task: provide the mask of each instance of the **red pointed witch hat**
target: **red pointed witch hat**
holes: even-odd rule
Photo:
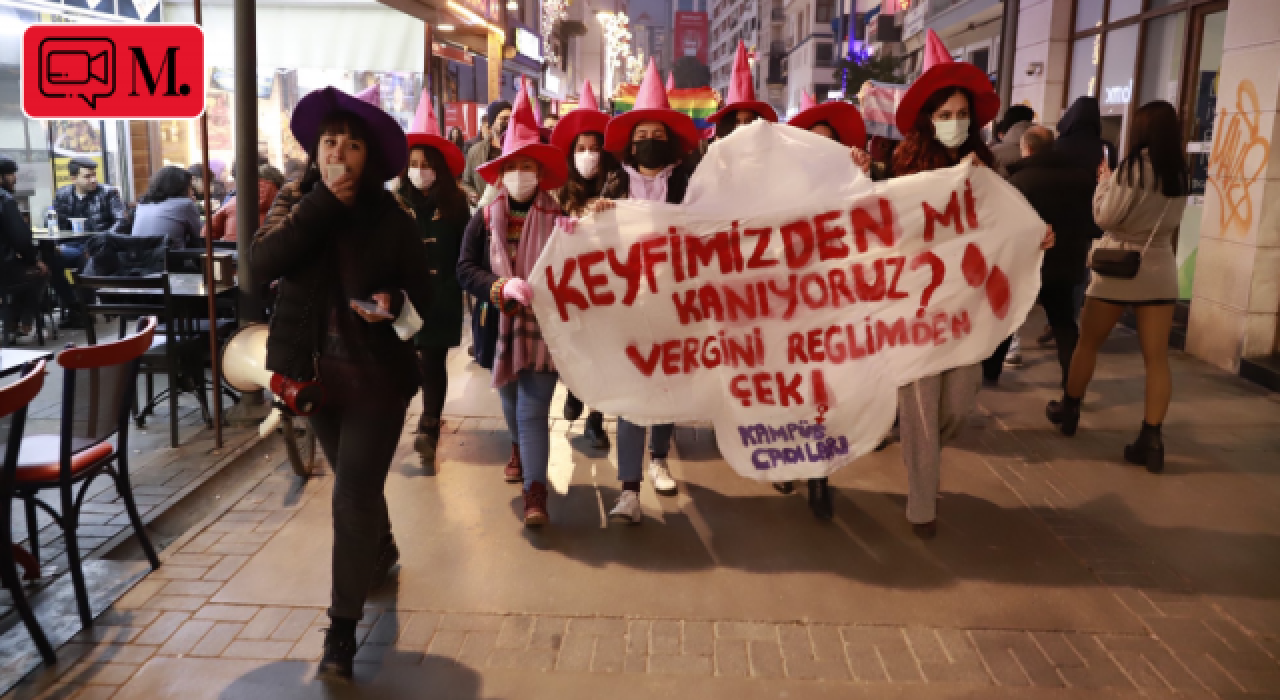
[[[740,40],[738,45],[732,72],[727,100],[720,110],[708,117],[708,122],[717,123],[727,114],[740,110],[748,110],[771,122],[777,122],[778,118],[775,110],[767,103],[756,99],[753,77],[751,73],[745,44]]]
[[[440,152],[444,158],[449,169],[455,178],[460,176],[465,169],[465,157],[456,145],[441,136],[429,94],[425,90],[421,97],[414,119],[406,136],[409,149],[419,146],[432,148]]]
[[[802,94],[801,111],[790,119],[787,123],[798,128],[809,130],[819,123],[826,123],[834,131],[838,141],[848,147],[864,148],[866,144],[866,130],[864,121],[858,109],[852,104],[839,100],[818,104],[812,96],[807,92]]]
[[[505,164],[515,157],[530,157],[540,164],[541,173],[538,187],[547,190],[559,187],[567,178],[567,162],[564,152],[554,146],[541,142],[539,126],[524,81],[513,104],[513,109],[503,145],[502,155],[478,167],[477,172],[488,183],[497,184],[501,177]]]
[[[589,80],[584,82],[578,107],[567,114],[559,121],[552,132],[550,139],[551,144],[568,154],[573,145],[574,139],[581,133],[597,132],[603,135],[610,120],[609,115],[599,109],[597,100]]]
[[[992,121],[999,113],[1000,101],[987,75],[971,63],[954,61],[946,47],[932,30],[927,30],[924,55],[923,72],[907,90],[896,110],[895,122],[900,132],[906,134],[913,130],[920,108],[938,90],[951,87],[965,88],[973,97],[973,120],[980,127]]]
[[[611,119],[605,131],[605,149],[612,152],[620,152],[626,150],[636,125],[644,121],[658,121],[665,125],[672,136],[678,140],[683,151],[687,152],[696,148],[701,136],[691,117],[671,108],[655,62],[652,58],[639,88],[634,108]]]

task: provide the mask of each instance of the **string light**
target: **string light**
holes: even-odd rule
[[[612,95],[613,89],[613,77],[617,69],[625,65],[626,58],[631,55],[630,43],[632,36],[628,26],[629,19],[625,13],[598,12],[596,16],[602,27],[605,45],[605,64],[607,68],[605,78],[605,94]]]
[[[543,45],[543,53],[548,63],[555,63],[559,61],[559,57],[556,44],[553,40],[554,31],[557,25],[567,17],[568,0],[541,0],[541,29]]]

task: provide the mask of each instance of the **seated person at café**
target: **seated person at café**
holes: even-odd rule
[[[131,235],[135,237],[165,238],[167,248],[178,249],[195,247],[202,225],[198,209],[190,195],[192,175],[186,170],[178,166],[169,165],[162,168],[153,175],[146,191],[140,200],[134,217]]]
[[[13,303],[7,306],[4,322],[5,342],[11,344],[15,337],[14,330],[21,324],[21,335],[29,334],[31,318],[38,312],[38,306],[49,277],[49,271],[45,264],[38,261],[29,225],[23,218],[14,195],[16,188],[18,165],[12,159],[0,157],[0,287],[12,297]]]
[[[264,165],[259,168],[258,197],[257,201],[258,219],[258,226],[261,226],[277,194],[285,181],[284,175],[276,168],[270,165]],[[233,196],[228,203],[216,212],[212,222],[214,240],[237,241],[237,206],[238,196]],[[201,236],[208,235],[208,226],[201,233]]]
[[[71,219],[79,218],[84,219],[84,231],[94,233],[111,232],[124,213],[124,204],[118,189],[98,182],[97,171],[98,165],[95,161],[84,158],[73,158],[68,165],[68,173],[72,179],[71,183],[57,190],[53,205],[59,217],[59,228],[64,231],[72,231]]]

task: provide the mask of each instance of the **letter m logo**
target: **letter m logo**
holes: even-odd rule
[[[146,88],[151,97],[155,95],[161,79],[167,74],[166,89],[161,95],[167,97],[176,97],[181,95],[177,89],[176,66],[178,46],[171,46],[165,49],[163,58],[153,74],[146,56],[140,46],[129,47],[133,57],[133,64],[131,72],[131,89],[130,96],[138,96],[137,79],[140,72]]]

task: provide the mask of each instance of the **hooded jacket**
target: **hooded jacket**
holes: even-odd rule
[[[1083,277],[1088,253],[1094,239],[1103,233],[1094,221],[1092,204],[1096,177],[1093,171],[1076,163],[1069,155],[1051,149],[1010,164],[1009,182],[1021,192],[1042,219],[1054,229],[1056,239],[1055,245],[1046,251],[1042,265],[1042,281],[1047,284],[1078,284]]]
[[[1059,121],[1057,129],[1058,136],[1053,145],[1055,151],[1066,154],[1076,165],[1096,171],[1104,156],[1104,144],[1109,147],[1109,167],[1114,169],[1116,165],[1116,155],[1114,145],[1102,139],[1100,107],[1097,98],[1082,96],[1075,101]]]

